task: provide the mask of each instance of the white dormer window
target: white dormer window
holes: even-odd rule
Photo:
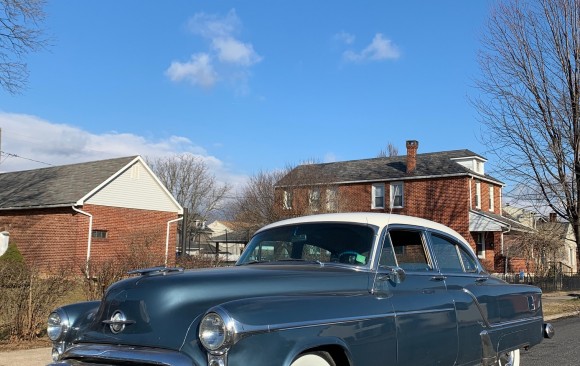
[[[484,164],[486,160],[480,157],[476,156],[472,157],[470,157],[460,158],[450,159],[466,168],[478,174],[485,175]]]

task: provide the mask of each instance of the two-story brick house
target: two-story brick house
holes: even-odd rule
[[[418,141],[411,140],[406,143],[407,155],[319,164],[310,164],[297,166],[278,182],[275,188],[277,207],[283,217],[289,217],[313,213],[361,211],[395,213],[425,218],[442,223],[454,229],[466,238],[488,269],[500,271],[504,233],[526,227],[501,215],[503,182],[485,173],[486,158],[469,150],[458,150],[418,154]]]

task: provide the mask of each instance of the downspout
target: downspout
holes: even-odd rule
[[[90,278],[89,273],[89,265],[91,250],[92,233],[93,217],[92,215],[86,212],[79,209],[77,209],[73,204],[72,209],[75,211],[79,213],[89,217],[89,221],[88,238],[87,247],[86,268],[86,274],[87,278]]]
[[[504,234],[506,234],[510,232],[511,230],[511,225],[508,225],[507,230],[503,231],[502,229],[501,234],[501,254],[504,255],[505,255],[504,266],[504,274],[507,274],[508,264],[509,258],[508,256],[504,254]]]
[[[169,237],[170,233],[169,232],[170,225],[171,223],[179,221],[183,219],[183,217],[179,217],[181,218],[173,219],[167,222],[166,238],[165,253],[165,262],[164,260],[165,266],[167,266],[168,256]]]

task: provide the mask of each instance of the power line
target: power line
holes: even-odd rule
[[[0,150],[0,158],[1,156],[1,155],[5,155],[6,157],[4,160],[9,157],[12,157],[19,158],[33,162],[34,162],[50,166],[53,166],[53,164],[52,164],[37,160],[20,156],[16,154],[5,152]],[[0,159],[0,164],[3,160]]]

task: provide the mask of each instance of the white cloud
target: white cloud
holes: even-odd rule
[[[381,61],[391,59],[398,59],[400,56],[400,52],[397,46],[390,40],[385,38],[381,33],[377,33],[374,37],[370,45],[359,52],[348,50],[343,53],[343,58],[348,61],[353,62],[376,61]]]
[[[40,168],[113,158],[137,155],[144,157],[159,157],[187,153],[200,157],[219,181],[237,185],[246,181],[246,176],[231,173],[225,163],[216,157],[208,154],[204,148],[194,144],[185,136],[172,136],[162,139],[152,140],[136,134],[111,132],[100,134],[95,134],[71,125],[54,123],[32,115],[4,113],[0,111],[0,128],[2,128],[2,140],[0,160],[0,172],[16,171]]]
[[[239,32],[241,28],[241,21],[237,15],[235,9],[231,9],[226,16],[223,17],[213,14],[198,13],[191,17],[188,23],[188,27],[190,31],[203,37],[209,39],[229,37]]]
[[[186,80],[190,82],[194,85],[197,85],[208,88],[212,87],[216,82],[218,77],[212,65],[209,54],[201,53],[192,55],[190,61],[183,63],[176,61],[172,62],[170,66],[166,71],[166,75],[173,81],[181,81]]]
[[[226,63],[230,63],[245,66],[251,66],[251,65],[261,61],[261,57],[255,52],[251,44],[244,43],[232,38],[218,38],[213,40],[212,45],[217,52],[219,60]]]
[[[234,85],[234,90],[247,89],[247,76],[252,65],[260,62],[262,58],[254,49],[252,43],[240,41],[237,37],[243,25],[233,8],[223,17],[213,14],[197,13],[188,21],[188,29],[194,34],[200,36],[208,42],[208,49],[204,52],[194,54],[189,62],[173,61],[170,67],[166,70],[166,74],[172,81],[177,82],[188,80],[193,84],[208,88],[214,86],[219,80]],[[241,79],[239,75],[245,75]]]
[[[337,33],[334,37],[336,41],[337,40],[346,44],[349,45],[353,44],[356,38],[355,36],[347,32],[343,31],[339,32],[341,33]]]

